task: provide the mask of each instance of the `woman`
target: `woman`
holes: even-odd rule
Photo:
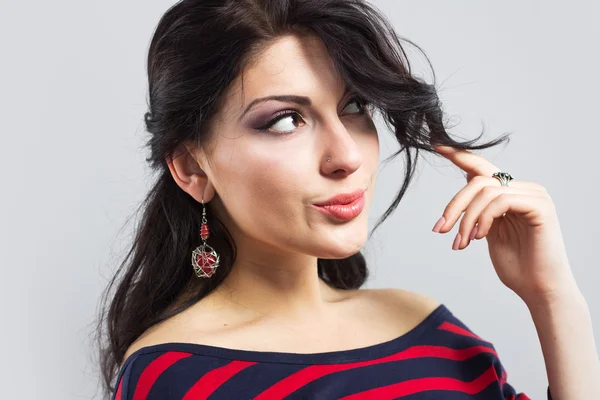
[[[400,193],[377,226],[395,209],[407,189],[416,165],[411,150],[433,152],[447,158],[467,173],[467,184],[450,202],[433,230],[444,234],[460,223],[453,249],[464,249],[471,240],[486,238],[495,270],[502,282],[528,305],[539,333],[549,379],[548,395],[558,399],[600,399],[600,373],[589,313],[571,273],[553,204],[542,185],[516,180],[470,150],[484,149],[505,141],[507,136],[485,144],[454,141],[443,128],[441,106],[434,87],[412,76],[400,42],[387,21],[371,6],[358,0],[182,0],[168,10],[159,23],[148,52],[149,110],[145,119],[150,138],[148,160],[159,176],[144,204],[143,216],[131,251],[106,292],[121,276],[107,311],[108,344],[101,352],[107,395],[117,399],[157,399],[396,398],[410,395],[412,399],[529,399],[506,382],[506,373],[492,345],[473,333],[443,305],[426,296],[400,289],[360,289],[368,275],[361,249],[367,237],[368,208],[371,204],[379,159],[378,134],[371,118],[379,111],[406,153],[407,170]]]

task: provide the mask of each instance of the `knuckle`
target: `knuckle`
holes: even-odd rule
[[[479,219],[479,224],[482,225],[489,219],[489,211],[485,210],[480,214]]]
[[[464,232],[465,230],[473,224],[471,215],[467,213],[465,213],[462,218],[460,223],[459,230]]]
[[[450,215],[451,216],[458,207],[459,209],[459,200],[456,196],[454,198],[450,200],[445,209],[443,215],[448,219]]]
[[[481,191],[483,195],[488,196],[490,196],[496,194],[498,190],[498,188],[493,186],[484,186]]]
[[[508,202],[511,196],[511,194],[509,193],[500,193],[497,198],[499,202],[504,203]]]
[[[480,185],[484,186],[487,181],[487,177],[486,177],[482,175],[477,175],[471,179],[474,184]]]

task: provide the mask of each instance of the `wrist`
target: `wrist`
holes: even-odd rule
[[[576,285],[572,286],[568,286],[544,295],[533,296],[529,297],[524,301],[528,308],[531,314],[534,318],[541,313],[558,312],[583,308],[587,308],[587,303],[582,293],[578,287]]]
[[[559,308],[565,305],[571,307],[579,305],[583,305],[587,306],[585,299],[574,279],[574,278],[566,280],[559,286],[550,291],[546,291],[543,293],[533,293],[521,297],[531,312],[540,310],[544,311],[558,307]]]

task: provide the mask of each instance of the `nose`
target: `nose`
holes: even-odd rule
[[[321,174],[336,178],[342,178],[355,172],[362,164],[362,154],[358,145],[352,133],[348,131],[341,121],[338,119],[324,125],[323,132],[320,133],[323,143],[323,150],[320,163]]]

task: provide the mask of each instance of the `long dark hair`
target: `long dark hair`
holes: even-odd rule
[[[193,140],[200,144],[207,138],[209,122],[222,103],[224,94],[234,79],[259,56],[272,39],[288,34],[318,36],[324,43],[341,78],[379,113],[401,146],[392,158],[404,152],[406,172],[397,196],[375,226],[374,231],[398,206],[414,175],[420,150],[436,154],[431,145],[444,144],[467,150],[486,149],[509,139],[507,134],[491,142],[475,145],[481,136],[465,142],[456,141],[449,136],[444,127],[444,116],[435,86],[435,72],[432,85],[414,76],[401,42],[411,45],[423,54],[431,68],[430,60],[417,45],[398,35],[380,11],[362,0],[181,0],[167,10],[158,23],[149,48],[147,66],[149,86],[148,110],[144,117],[149,136],[147,161],[156,173],[156,181],[138,210],[141,214],[131,248],[102,295],[97,331],[103,387],[108,398],[114,390],[114,379],[126,350],[148,328],[184,310],[208,294],[227,276],[236,257],[235,244],[222,223],[216,218],[207,203],[207,216],[211,232],[210,244],[221,256],[220,266],[210,279],[196,279],[191,266],[191,251],[200,244],[201,205],[177,186],[169,171],[166,161],[183,141]],[[365,259],[360,252],[344,259],[318,259],[318,275],[330,286],[342,289],[354,289],[362,286],[368,275]]]

